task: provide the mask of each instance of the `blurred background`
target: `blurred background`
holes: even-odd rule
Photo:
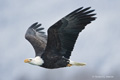
[[[109,80],[119,80],[120,78],[120,67],[119,69],[120,63],[120,10],[120,0],[48,0],[0,0],[0,80]],[[35,22],[37,22],[42,23],[42,27],[44,27],[46,32],[49,27],[63,17],[74,10],[82,6],[85,8],[91,6],[95,11],[97,19],[90,24],[86,26],[86,28],[80,34],[73,51],[72,53],[71,60],[79,62],[85,62],[87,65],[83,67],[72,67],[56,69],[52,70],[39,67],[24,63],[24,59],[32,57],[36,56],[35,55],[34,50],[31,45],[27,40],[25,40],[24,36],[29,26]]]

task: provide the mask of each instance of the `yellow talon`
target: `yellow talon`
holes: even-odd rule
[[[73,64],[68,64],[67,67],[71,67],[72,65]]]

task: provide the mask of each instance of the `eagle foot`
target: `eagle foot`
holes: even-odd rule
[[[68,64],[67,67],[71,67],[72,65],[73,64]]]

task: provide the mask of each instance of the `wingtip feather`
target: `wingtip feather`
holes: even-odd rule
[[[40,26],[42,25],[37,23],[39,22],[36,22],[32,24],[29,28],[31,28],[35,29],[39,27]]]

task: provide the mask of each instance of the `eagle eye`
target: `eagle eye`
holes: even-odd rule
[[[28,59],[31,61],[32,61],[32,59]]]

